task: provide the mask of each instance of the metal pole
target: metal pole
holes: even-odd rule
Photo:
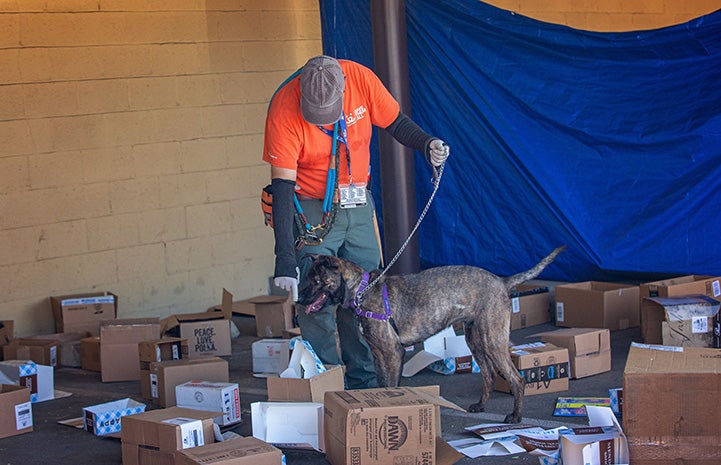
[[[383,213],[384,247],[385,263],[394,256],[409,236],[417,219],[417,211],[415,194],[414,159],[412,150],[401,145],[384,131],[379,131],[381,193]],[[407,44],[404,0],[370,0],[374,58],[374,67],[377,74],[400,104],[401,111],[410,116],[410,100],[407,57]],[[417,272],[420,268],[419,250],[417,237],[413,237],[389,272],[393,274],[405,274]]]

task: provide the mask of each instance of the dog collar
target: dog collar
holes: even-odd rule
[[[350,305],[353,309],[356,315],[379,320],[389,320],[391,317],[391,312],[389,299],[386,286],[384,283],[382,292],[385,311],[384,314],[375,313],[371,311],[364,311],[361,307],[361,297],[362,293],[369,284],[369,272],[364,272],[362,279],[355,297],[350,303]]]

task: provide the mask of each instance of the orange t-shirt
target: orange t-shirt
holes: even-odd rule
[[[299,75],[279,89],[274,96],[266,117],[263,160],[276,167],[291,169],[297,171],[296,192],[321,200],[325,195],[327,175],[331,158],[332,138],[318,127],[303,120],[300,108]],[[399,104],[388,91],[377,76],[367,67],[348,60],[338,60],[346,78],[343,104],[346,123],[352,178],[355,183],[365,183],[368,177],[370,158],[370,143],[373,125],[384,128],[391,124],[399,115]],[[345,146],[340,144],[338,152],[339,162],[337,174],[339,184],[346,184],[350,182]],[[328,125],[327,129],[332,133],[333,125]]]

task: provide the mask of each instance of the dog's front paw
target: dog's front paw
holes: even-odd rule
[[[472,413],[476,413],[483,412],[485,409],[484,405],[479,402],[480,403],[476,403],[469,406],[468,411]]]
[[[521,421],[521,415],[512,413],[506,416],[504,420],[504,423],[520,423]]]

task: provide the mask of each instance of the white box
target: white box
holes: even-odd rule
[[[321,452],[325,451],[323,424],[324,407],[322,403],[306,402],[251,402],[252,432],[254,437],[281,448],[312,449]]]
[[[52,366],[39,365],[29,360],[9,360],[0,362],[0,384],[13,384],[23,386],[30,388],[32,404],[33,403],[54,399],[54,370]]]
[[[290,359],[290,340],[282,339],[262,339],[252,344],[253,370],[254,373],[262,373],[279,374],[288,367]]]
[[[469,372],[477,373],[481,370],[473,357],[463,335],[456,335],[453,327],[449,327],[424,341],[422,350],[404,363],[402,377],[410,377],[427,367],[434,371],[446,375]]]
[[[241,421],[241,413],[239,393],[239,387],[237,383],[226,383],[194,380],[175,386],[176,400],[177,407],[189,408],[197,410],[213,411],[222,412],[222,415],[214,418],[214,422],[220,426],[224,426],[236,423]]]

